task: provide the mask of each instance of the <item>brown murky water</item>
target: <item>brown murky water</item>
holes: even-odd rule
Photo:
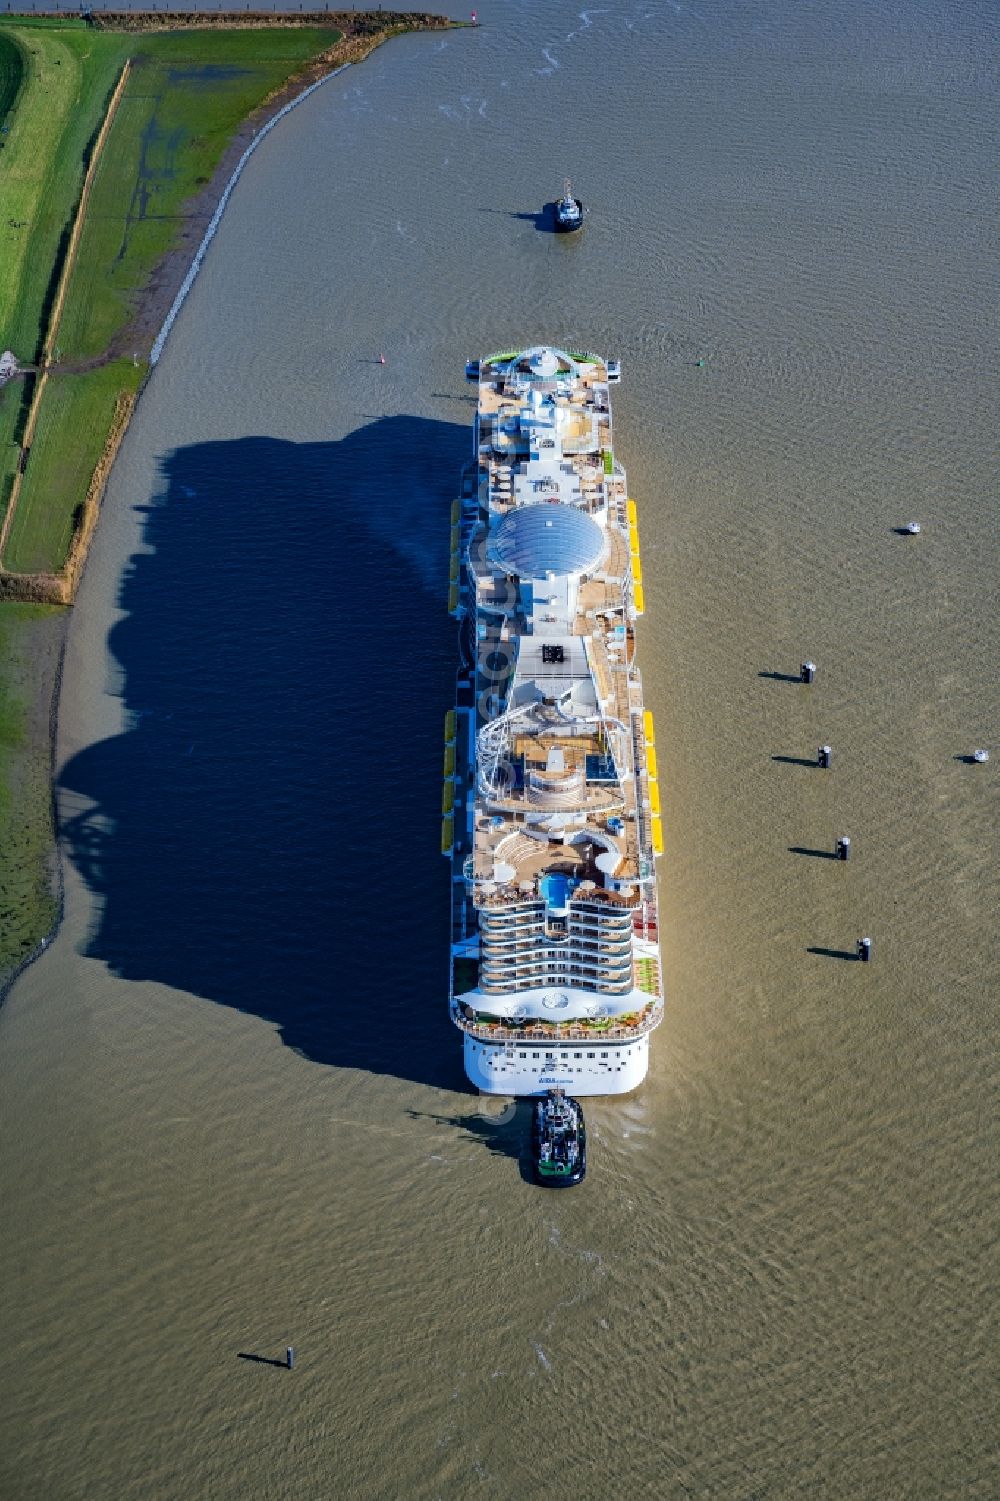
[[[4,1307],[0,1491],[9,1497],[533,1497],[556,1487],[583,1497],[992,1497],[1000,1491],[996,1454],[996,758],[980,768],[960,758],[996,741],[995,262],[996,29],[993,10],[937,3],[574,7],[487,6],[478,32],[403,39],[330,84],[274,132],[248,169],[123,450],[70,634],[58,747],[67,890],[65,924],[0,1015]],[[592,1170],[579,1192],[546,1196],[522,1180],[523,1117],[495,1119],[462,1089],[459,1040],[443,1020],[448,881],[437,851],[441,717],[450,700],[455,640],[445,613],[449,502],[469,440],[465,357],[544,337],[621,356],[616,439],[639,507],[648,606],[640,643],[663,777],[667,847],[660,871],[670,1001],[647,1084],[626,1102],[591,1105]],[[590,215],[582,236],[564,244],[534,219],[569,171]],[[811,690],[786,680],[809,655],[820,669]],[[847,866],[821,857],[842,833],[854,841]],[[872,965],[847,960],[862,932],[873,936]],[[824,740],[834,747],[830,773],[805,764]]]

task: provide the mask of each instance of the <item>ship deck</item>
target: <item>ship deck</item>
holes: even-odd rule
[[[455,1024],[481,1044],[633,1043],[644,1038],[663,1016],[655,889],[659,791],[635,649],[634,621],[642,606],[635,509],[627,498],[625,473],[613,453],[607,366],[592,356],[576,370],[568,358],[553,378],[537,378],[528,367],[529,353],[480,372],[476,460],[463,487],[461,577],[465,612],[472,623],[465,733],[455,743],[455,954],[480,971],[479,917],[488,934],[480,982],[453,985],[472,1005],[452,1007]],[[571,1012],[563,1022],[546,1020],[542,1010],[513,1022],[509,1004],[519,985],[563,983],[606,996],[636,996],[628,1014],[596,1021]],[[630,912],[631,980],[618,981],[622,920]],[[560,982],[554,947],[569,921],[571,980]],[[492,995],[507,1019],[489,1013]],[[512,987],[508,960],[521,967]],[[515,549],[503,550],[513,536],[522,537]]]

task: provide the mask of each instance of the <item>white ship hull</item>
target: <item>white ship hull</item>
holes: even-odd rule
[[[527,1096],[543,1094],[552,1087],[561,1086],[575,1097],[627,1094],[642,1083],[648,1070],[649,1037],[626,1044],[553,1050],[517,1044],[507,1046],[485,1044],[467,1036],[465,1040],[464,1062],[466,1074],[471,1084],[486,1095]]]

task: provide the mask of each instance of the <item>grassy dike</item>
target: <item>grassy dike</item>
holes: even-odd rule
[[[0,967],[0,986],[35,949],[55,917],[51,799],[51,712],[65,628],[65,612],[47,601],[69,603],[75,590],[103,486],[148,366],[149,350],[239,154],[257,129],[301,87],[398,33],[452,24],[436,16],[392,12],[227,15],[96,12],[89,21],[67,16],[6,16],[0,19],[0,350],[12,349],[24,373],[0,387]]]

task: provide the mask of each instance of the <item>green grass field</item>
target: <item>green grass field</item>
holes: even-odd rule
[[[0,128],[4,125],[14,103],[24,75],[24,59],[20,49],[11,37],[0,35]]]
[[[12,348],[21,360],[31,362],[39,351],[46,298],[61,239],[69,227],[82,183],[84,152],[100,121],[120,64],[122,38],[89,32],[80,23],[25,27],[0,24],[0,41],[20,54],[24,71],[22,88],[9,115],[0,162],[0,345]]]
[[[52,840],[51,795],[45,707],[46,687],[53,674],[58,653],[61,610],[57,607],[0,602],[0,979],[28,955],[55,919],[55,904],[48,872]]]
[[[50,375],[42,401],[32,449],[3,560],[10,571],[24,573],[48,571],[66,558],[75,528],[75,507],[82,503],[104,446],[119,394],[137,389],[145,374],[145,367],[128,360],[117,360],[80,375]],[[57,495],[66,502],[55,506],[51,500]]]
[[[0,98],[6,132],[0,135],[0,347],[11,348],[23,363],[33,363],[40,352],[50,287],[63,235],[67,232],[82,183],[84,152],[97,127],[118,65],[119,39],[90,34],[78,23],[0,28]],[[0,389],[0,506],[5,506],[18,459],[17,434],[23,386],[19,383]],[[81,88],[85,70],[91,82],[87,93]]]
[[[24,77],[25,66],[23,54],[11,36],[0,33],[0,130],[4,130],[0,138],[6,150],[6,126]],[[0,405],[0,508],[4,503],[13,472],[14,456],[11,447],[13,440],[13,418],[16,414],[16,407],[9,402],[6,411]],[[0,309],[5,308],[7,295],[4,290],[6,264],[0,264]],[[3,159],[0,153],[0,175],[3,171]],[[5,423],[5,417],[12,419]]]

